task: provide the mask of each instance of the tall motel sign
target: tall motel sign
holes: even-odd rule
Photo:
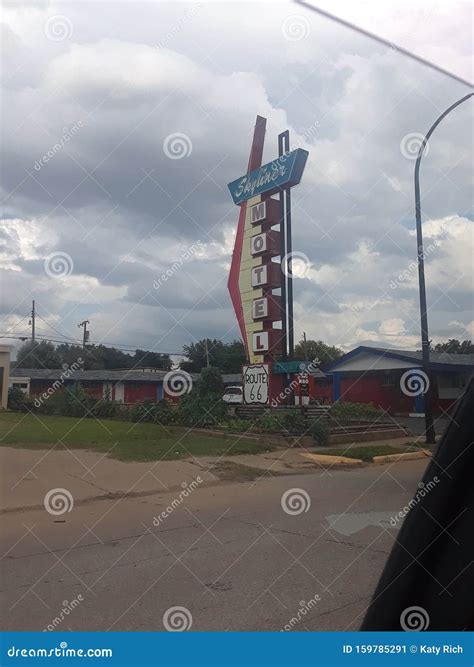
[[[227,185],[234,202],[240,209],[236,237],[228,283],[228,288],[246,350],[248,362],[242,369],[243,403],[267,405],[280,396],[289,382],[290,374],[296,372],[299,366],[292,361],[294,342],[293,311],[293,289],[291,273],[291,188],[299,184],[307,161],[308,152],[300,148],[289,151],[289,132],[285,131],[278,136],[278,158],[262,166],[262,160],[266,126],[266,118],[257,116],[246,174]]]

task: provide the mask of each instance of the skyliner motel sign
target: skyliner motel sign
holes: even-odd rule
[[[240,206],[240,212],[228,283],[228,288],[246,350],[249,364],[243,366],[242,373],[244,404],[268,404],[283,388],[284,374],[273,374],[273,362],[286,358],[286,327],[289,301],[285,274],[282,270],[282,259],[287,253],[287,244],[290,232],[288,221],[290,214],[289,207],[284,198],[288,189],[300,183],[309,152],[301,149],[285,152],[272,162],[262,165],[262,157],[267,119],[257,116],[247,173],[227,185],[234,203]],[[281,290],[281,294],[274,294],[275,290]],[[279,257],[279,261],[272,260]]]

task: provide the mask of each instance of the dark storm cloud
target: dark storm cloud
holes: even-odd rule
[[[278,5],[271,11],[255,5],[256,16],[265,19],[264,31],[237,6],[204,5],[189,16],[190,5],[155,3],[144,4],[94,3],[94,22],[90,22],[88,3],[68,5],[64,12],[74,28],[70,36],[60,41],[49,40],[45,26],[49,13],[39,11],[13,17],[5,32],[9,75],[4,84],[4,167],[5,218],[18,221],[4,234],[8,292],[3,312],[15,311],[18,301],[35,293],[50,313],[61,314],[71,332],[83,307],[94,318],[96,334],[153,342],[159,334],[180,345],[192,335],[237,335],[226,289],[227,272],[238,209],[231,203],[226,184],[244,172],[256,113],[269,117],[265,160],[276,156],[276,134],[289,125],[293,143],[311,151],[303,183],[294,191],[294,249],[306,253],[313,269],[304,280],[294,281],[299,327],[318,334],[318,314],[325,314],[321,337],[335,337],[347,326],[353,341],[369,322],[397,318],[411,324],[417,313],[416,286],[391,291],[390,282],[417,256],[413,230],[413,160],[402,151],[405,135],[425,131],[440,109],[459,95],[460,87],[358,37],[354,37],[312,16],[308,18],[309,38],[296,42],[284,38],[282,22],[293,11],[291,5]],[[463,139],[468,121],[467,110],[462,110],[438,132],[422,167],[425,216],[436,220],[463,215],[470,205],[468,148]],[[436,290],[449,276],[454,260],[465,273],[468,257],[454,259],[458,230],[466,234],[466,221],[442,221],[435,235],[440,241],[436,269]],[[70,256],[74,267],[70,277],[54,282],[44,272],[44,258],[58,250]],[[205,245],[202,255],[191,260],[156,289],[153,283],[179,259],[182,249],[199,240]],[[464,313],[470,294],[465,281],[452,294]],[[441,294],[435,309],[456,312]]]

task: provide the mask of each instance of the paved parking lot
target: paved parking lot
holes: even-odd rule
[[[180,623],[193,630],[342,630],[358,628],[398,529],[390,526],[390,517],[398,512],[412,496],[428,462],[423,460],[380,466],[369,466],[348,470],[315,471],[228,483],[203,482],[195,488],[180,486],[183,490],[162,491],[131,498],[90,500],[75,505],[70,512],[54,515],[42,508],[10,512],[2,515],[2,622],[5,629],[118,630],[163,630]]]

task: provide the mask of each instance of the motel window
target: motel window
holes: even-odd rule
[[[391,387],[395,385],[395,377],[393,372],[389,371],[386,371],[383,373],[381,385],[385,387]]]
[[[317,386],[322,387],[327,387],[330,385],[331,381],[330,379],[326,378],[317,378],[316,381]]]
[[[464,388],[467,383],[467,377],[462,374],[440,374],[438,377],[438,383],[439,387],[443,389],[460,388]]]

